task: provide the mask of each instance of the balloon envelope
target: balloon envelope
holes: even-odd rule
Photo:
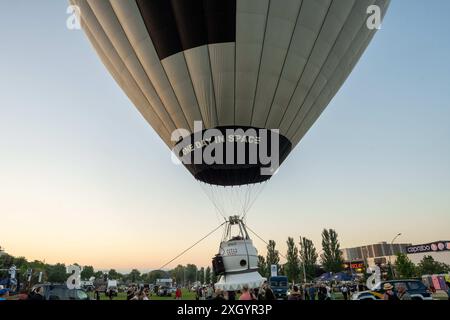
[[[279,129],[279,157],[281,163],[305,135],[338,91],[367,47],[376,31],[367,27],[367,10],[370,5],[378,5],[384,15],[389,0],[150,0],[70,0],[81,9],[82,25],[89,39],[108,70],[141,113],[165,143],[172,148],[181,142],[171,137],[175,129],[186,128],[185,139],[196,142],[193,137],[195,121],[201,121],[203,129]],[[206,183],[225,186],[250,184],[267,180],[270,176],[260,175],[261,163],[246,162],[237,164],[184,164],[196,179]]]

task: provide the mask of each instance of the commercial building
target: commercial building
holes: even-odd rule
[[[432,256],[436,261],[444,263],[450,264],[450,241],[446,240],[442,240],[424,244],[417,244],[413,245],[408,243],[398,243],[390,244],[386,242],[350,248],[341,249],[346,265],[353,264],[351,265],[359,264],[363,261],[366,266],[372,266],[376,264],[381,265],[385,265],[390,262],[395,264],[397,253],[405,253],[413,263],[417,264],[422,260],[424,256]],[[352,269],[355,269],[354,265]]]
[[[413,263],[417,264],[426,256],[431,256],[435,261],[443,263],[450,264],[450,240],[441,240],[430,243],[422,244],[417,244],[410,246],[406,249],[408,256]]]
[[[394,264],[397,253],[407,253],[407,247],[411,247],[411,243],[398,243],[390,244],[386,242],[379,242],[381,243],[367,245],[356,247],[350,248],[346,248],[341,250],[345,261],[350,263],[356,261],[365,261],[366,266],[372,266],[376,264],[380,264],[382,265],[386,264],[390,261]]]

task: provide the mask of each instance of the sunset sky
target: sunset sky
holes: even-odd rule
[[[172,163],[169,150],[128,100],[103,66],[82,31],[70,31],[66,28],[67,2],[58,0],[16,1],[0,1],[0,243],[9,254],[50,262],[79,263],[101,269],[115,268],[124,271],[136,268],[143,270],[158,268],[219,224],[217,213],[200,186],[185,169]],[[450,239],[450,56],[449,25],[450,0],[393,0],[382,27],[348,80],[317,122],[266,187],[248,215],[248,225],[265,239],[273,239],[284,253],[287,236],[311,238],[320,251],[321,232],[324,227],[338,230],[342,248],[391,240],[397,233],[402,232],[399,242],[420,243]],[[171,265],[191,263],[206,267],[217,250],[221,234],[220,230]],[[265,243],[253,238],[259,252],[265,255]]]

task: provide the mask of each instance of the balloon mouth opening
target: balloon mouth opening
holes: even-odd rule
[[[289,154],[292,148],[292,142],[277,131],[263,128],[227,126],[229,127],[218,127],[197,132],[184,138],[176,144],[173,152],[196,180],[212,185],[223,186],[237,186],[261,183],[270,179],[276,172],[279,167]]]
[[[223,186],[239,186],[251,184],[261,183],[269,180],[273,175],[261,175],[261,166],[257,165],[252,166],[248,165],[243,168],[211,168],[205,169],[201,171],[194,175],[195,179],[201,182],[212,185]]]

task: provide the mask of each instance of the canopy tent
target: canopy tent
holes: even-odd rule
[[[332,281],[333,274],[334,273],[329,272],[322,274],[322,275],[315,279],[315,281],[323,281],[321,282],[328,281]]]
[[[343,281],[352,281],[357,277],[353,274],[350,274],[345,272],[341,272],[337,273],[328,272],[323,274],[317,278],[315,280],[319,282],[336,281],[340,282]]]
[[[338,273],[333,275],[332,280],[341,282],[342,281],[352,281],[354,280],[356,276],[353,274],[349,274],[345,272],[340,272]]]

